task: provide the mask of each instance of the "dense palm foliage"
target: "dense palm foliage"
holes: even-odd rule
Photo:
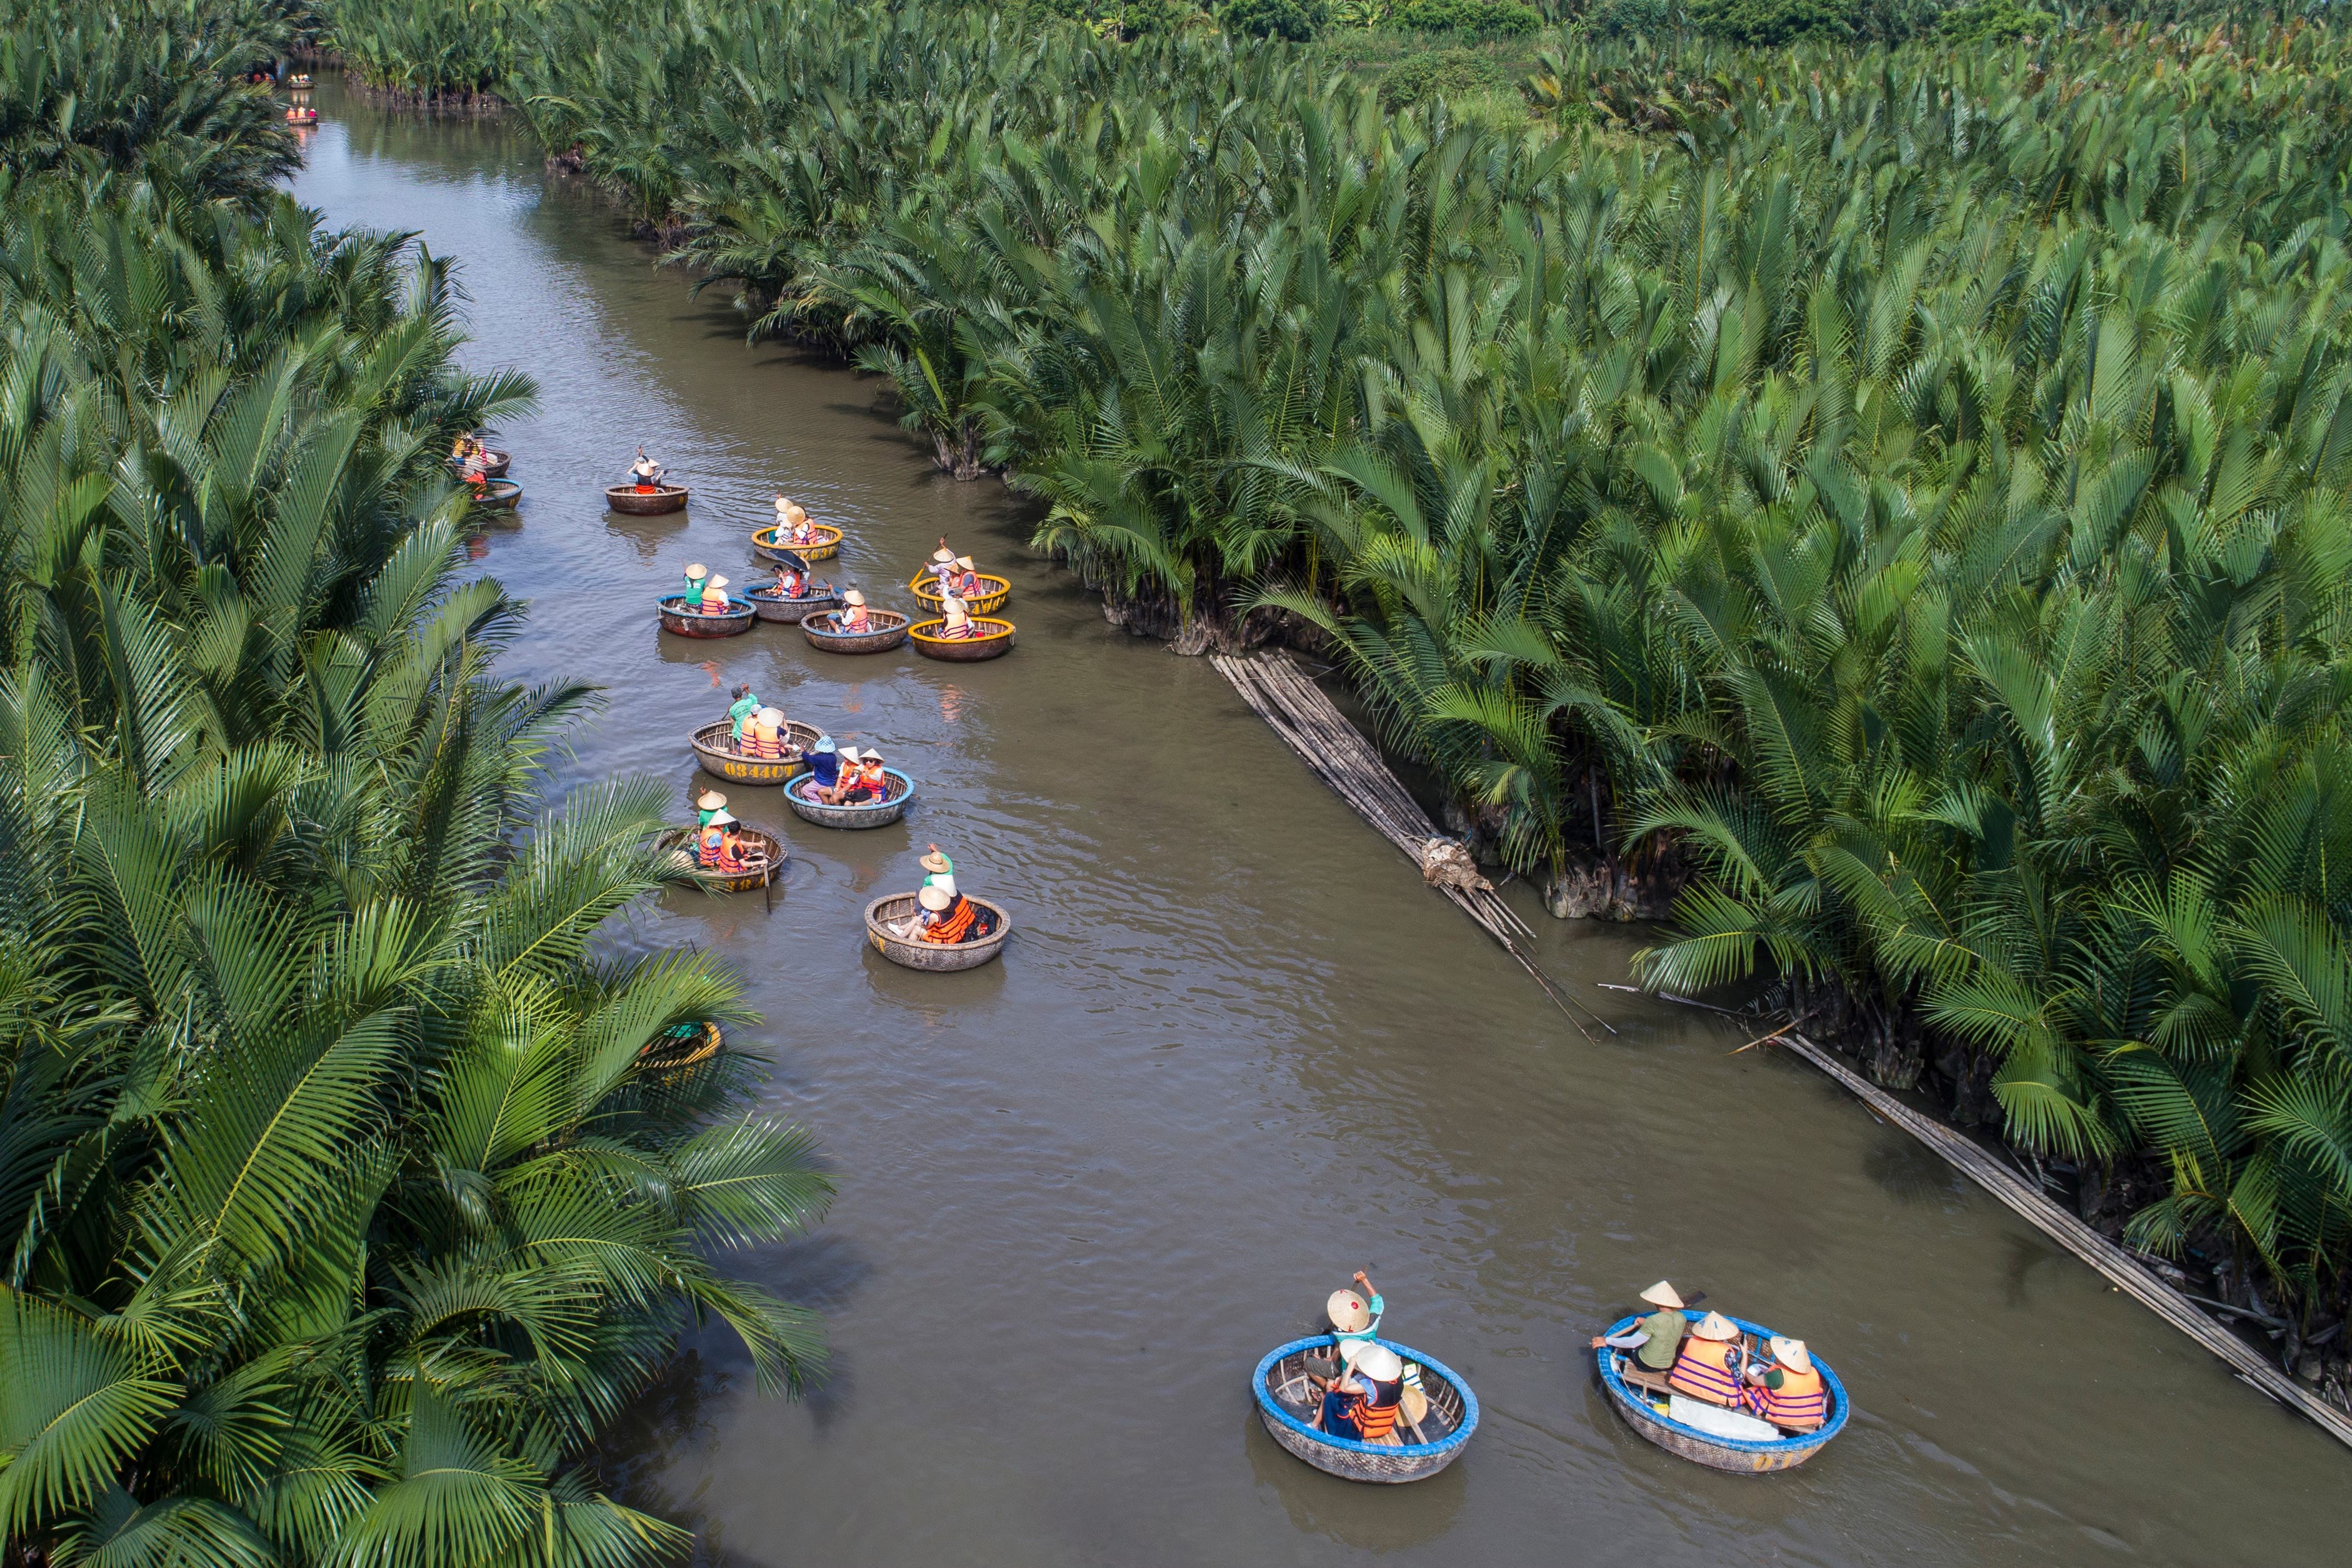
[[[2311,1305],[2339,1297],[2352,1245],[2352,907],[2327,870],[2350,833],[2352,325],[2344,307],[2352,116],[2343,39],[2325,26],[2117,27],[2029,45],[1760,54],[1565,36],[1545,46],[1522,121],[1393,104],[1307,53],[1195,37],[1127,46],[966,10],[856,10],[820,0],[654,1],[551,8],[519,46],[505,91],[546,145],[621,192],[706,275],[739,285],[752,328],[834,344],[890,377],[945,468],[1001,468],[1045,503],[1038,541],[1194,646],[1250,635],[1277,615],[1330,639],[1399,744],[1437,764],[1492,852],[1528,872],[1690,881],[1646,974],[1675,988],[1765,975],[1799,1014],[1844,1032],[1895,1083],[1933,1068],[1965,1108],[1977,1096],[2030,1155],[2137,1171],[2134,1237],[2161,1251],[2217,1241]]]
[[[697,1319],[731,1326],[766,1384],[793,1387],[823,1363],[814,1320],[717,1267],[727,1250],[797,1233],[830,1194],[803,1131],[754,1112],[752,1058],[697,1048],[706,1025],[743,1016],[731,977],[691,954],[615,952],[598,933],[614,912],[694,873],[659,842],[668,787],[623,780],[543,801],[549,752],[593,693],[502,681],[493,665],[522,614],[492,580],[461,574],[465,501],[439,464],[449,435],[523,405],[528,382],[459,374],[451,268],[396,237],[334,233],[261,184],[279,164],[275,138],[250,137],[247,160],[188,154],[211,132],[174,112],[126,143],[61,111],[8,143],[30,153],[0,205],[0,1529],[9,1563],[635,1563],[677,1557],[684,1532],[598,1494],[582,1458]],[[204,53],[188,32],[152,57],[169,78]],[[1,38],[29,59],[56,35],[40,18]],[[220,146],[250,131],[233,90]]]

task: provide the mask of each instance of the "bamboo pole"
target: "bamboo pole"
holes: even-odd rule
[[[1881,1117],[1912,1134],[2011,1209],[2156,1313],[2227,1363],[2240,1377],[2263,1394],[2305,1415],[2339,1440],[2352,1446],[2352,1417],[2284,1374],[2269,1359],[2209,1317],[2125,1249],[2055,1204],[1956,1130],[1925,1115],[1872,1084],[1792,1028],[1776,1038],[1856,1096]]]

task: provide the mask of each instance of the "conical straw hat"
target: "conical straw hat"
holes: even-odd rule
[[[1718,1342],[1729,1342],[1738,1338],[1739,1331],[1737,1326],[1718,1312],[1710,1310],[1692,1331],[1696,1337]]]
[[[723,809],[727,804],[727,797],[719,792],[714,790],[704,792],[696,802],[698,809],[709,811]]]
[[[1336,1330],[1343,1333],[1359,1333],[1369,1328],[1371,1321],[1369,1306],[1352,1291],[1342,1289],[1332,1293],[1327,1303],[1327,1314]]]
[[[1801,1340],[1773,1336],[1769,1342],[1774,1356],[1782,1363],[1801,1372],[1810,1373],[1814,1369],[1806,1346]]]
[[[1662,1279],[1654,1285],[1640,1293],[1640,1300],[1664,1308],[1681,1310],[1686,1304],[1667,1280]]]

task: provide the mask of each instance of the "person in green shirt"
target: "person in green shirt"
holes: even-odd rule
[[[740,749],[744,723],[765,704],[748,684],[739,684],[734,689],[734,700],[729,710],[729,717],[731,721],[730,738],[733,743]]]
[[[1664,1373],[1674,1365],[1681,1341],[1689,1327],[1682,1299],[1668,1281],[1662,1280],[1641,1293],[1641,1300],[1661,1310],[1636,1321],[1625,1332],[1615,1336],[1594,1336],[1591,1347],[1632,1350],[1642,1367]]]
[[[698,816],[698,827],[707,826],[717,812],[725,809],[728,798],[721,793],[712,790],[704,792],[696,801]]]
[[[709,574],[706,565],[697,563],[687,566],[684,574],[682,593],[689,608],[698,606]]]

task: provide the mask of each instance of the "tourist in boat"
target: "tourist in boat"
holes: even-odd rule
[[[730,742],[740,752],[741,747],[744,726],[749,720],[766,705],[747,682],[733,688],[733,701],[727,714],[731,722]]]
[[[698,607],[709,575],[708,569],[702,563],[689,563],[685,569],[683,579],[683,595],[689,609]]]
[[[722,794],[714,790],[704,791],[696,802],[698,813],[698,830],[708,826],[714,815],[727,807],[727,797]]]
[[[746,731],[750,755],[761,760],[782,760],[785,754],[786,722],[782,712],[772,707],[763,707],[758,710]]]
[[[944,854],[935,843],[927,845],[927,852],[918,862],[926,874],[922,886],[930,886],[945,879],[951,887],[954,867],[951,858]]]
[[[822,804],[837,805],[850,803],[852,796],[862,790],[858,748],[852,746],[839,748],[837,752],[829,752],[822,740],[817,752],[812,755],[813,782],[805,794]],[[831,763],[835,779],[830,783],[824,782],[825,763]]]
[[[729,817],[723,827],[719,851],[711,868],[721,876],[740,875],[764,863],[765,856],[752,850],[742,836],[740,823]]]
[[[786,537],[791,543],[803,545],[815,542],[817,536],[815,528],[804,509],[794,504],[790,507],[787,531],[781,537]]]
[[[806,574],[789,565],[780,565],[777,570],[774,590],[779,596],[789,599],[796,599],[803,596],[809,580]]]
[[[1709,1311],[1683,1341],[1667,1379],[1673,1390],[1704,1403],[1736,1409],[1745,1405],[1740,1377],[1734,1366],[1740,1334],[1737,1326],[1718,1312]]]
[[[1662,1280],[1640,1294],[1640,1299],[1660,1310],[1640,1319],[1627,1331],[1613,1337],[1595,1336],[1591,1342],[1594,1349],[1604,1347],[1632,1351],[1641,1366],[1663,1373],[1674,1366],[1683,1337],[1689,1327],[1683,1300],[1667,1280]]]
[[[665,471],[662,467],[648,457],[641,446],[637,451],[636,461],[630,467],[630,481],[638,494],[652,494],[659,491],[661,477]]]
[[[954,888],[952,877],[938,879],[919,891],[919,901],[934,916],[919,933],[919,941],[945,946],[976,939],[980,934],[982,913],[978,906]],[[944,899],[944,907],[935,907]]]
[[[1401,1358],[1391,1350],[1372,1341],[1348,1346],[1341,1373],[1328,1384],[1315,1425],[1328,1436],[1361,1441],[1394,1444],[1402,1440],[1394,1435],[1404,1387],[1405,1367]]]
[[[1798,1433],[1816,1431],[1829,1419],[1829,1401],[1825,1384],[1802,1341],[1774,1335],[1769,1341],[1770,1361],[1752,1363],[1748,1373],[1749,1407],[1769,1423],[1786,1431]]]
[[[832,805],[832,794],[837,787],[840,771],[840,760],[835,742],[829,735],[821,734],[811,749],[809,757],[811,778],[810,795]]]
[[[733,609],[726,590],[730,580],[723,575],[714,575],[709,579],[702,591],[700,605],[701,612],[706,615],[726,615]]]
[[[859,590],[852,586],[844,595],[844,607],[837,613],[835,623],[842,631],[849,633],[863,633],[872,629],[872,623],[865,597]]]
[[[460,461],[460,478],[471,487],[478,499],[487,488],[488,479],[486,470],[488,462],[487,448],[478,439],[466,441],[466,450]]]
[[[978,596],[982,590],[982,584],[971,557],[961,556],[955,560],[956,574],[953,580],[952,590],[957,595],[968,601]]]
[[[946,602],[943,625],[939,636],[943,638],[968,639],[980,636],[979,628],[974,625],[961,600],[950,597]]]
[[[715,869],[719,865],[730,828],[738,820],[722,808],[711,814],[698,833],[698,862],[704,869]]]
[[[868,747],[861,752],[855,747],[842,752],[845,765],[841,781],[842,803],[854,805],[882,801],[887,797],[888,783],[879,750]]]

